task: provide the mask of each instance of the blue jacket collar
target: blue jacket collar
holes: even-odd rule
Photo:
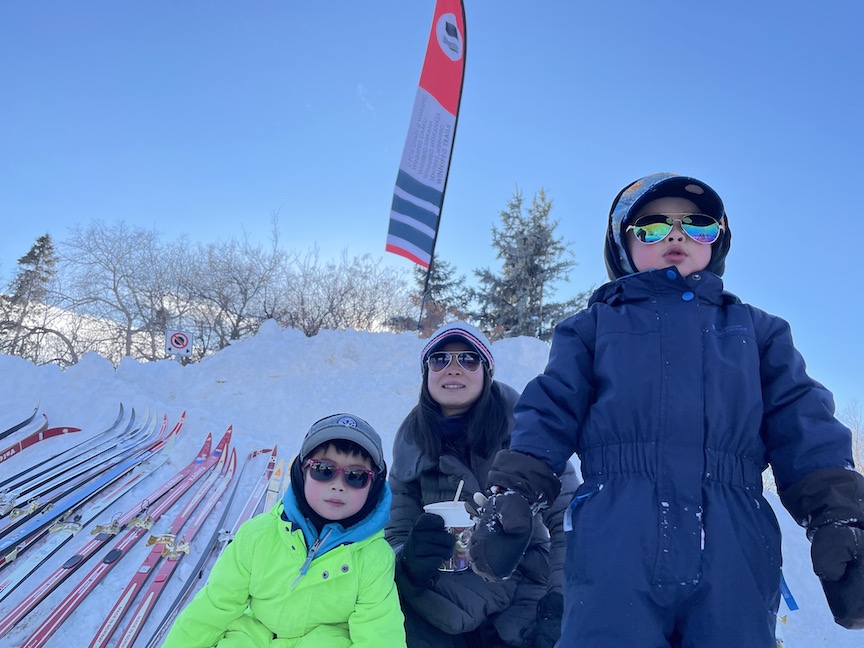
[[[348,544],[365,539],[384,528],[389,518],[392,495],[390,489],[389,484],[385,483],[378,503],[368,516],[356,524],[346,529],[338,522],[330,522],[323,527],[320,534],[312,523],[301,514],[294,492],[290,487],[286,489],[282,502],[285,515],[292,524],[302,530],[308,547],[312,547],[320,537],[323,541],[317,552],[317,556],[337,546]]]
[[[662,269],[633,273],[603,285],[594,292],[589,301],[589,305],[600,302],[613,306],[622,303],[631,303],[649,300],[666,295],[679,295],[688,291],[693,292],[701,302],[714,304],[735,303],[741,301],[734,295],[724,290],[723,281],[719,276],[709,271],[702,271],[683,278],[674,266]]]

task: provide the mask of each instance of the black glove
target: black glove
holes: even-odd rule
[[[548,592],[538,603],[536,620],[523,632],[524,648],[553,648],[555,644],[560,638],[563,613],[563,598],[560,592]]]
[[[851,470],[837,469],[824,469],[811,474],[780,494],[783,503],[799,524],[805,527],[812,542],[811,553],[814,571],[819,577],[836,623],[850,629],[864,629],[864,476]]]
[[[423,587],[428,587],[438,574],[438,567],[448,558],[452,555],[455,540],[454,536],[445,530],[443,519],[438,515],[423,512],[418,518],[409,533],[403,547],[402,556],[403,570],[414,584]]]

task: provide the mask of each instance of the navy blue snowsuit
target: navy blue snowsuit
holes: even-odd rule
[[[761,474],[770,461],[780,490],[819,468],[852,466],[849,431],[834,419],[832,394],[806,374],[804,361],[793,344],[788,324],[724,292],[721,278],[706,270],[683,279],[675,268],[632,274],[600,287],[585,310],[561,322],[556,329],[546,371],[527,385],[518,403],[510,449],[534,455],[559,473],[574,449],[581,459],[584,481],[571,505],[565,572],[565,614],[561,645],[582,648],[738,647],[772,647],[779,594],[781,560],[779,527],[770,505],[762,496]]]

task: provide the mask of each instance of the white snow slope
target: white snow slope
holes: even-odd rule
[[[0,465],[0,476],[9,475],[107,427],[115,419],[120,403],[142,415],[149,409],[172,426],[185,410],[186,423],[168,462],[109,509],[113,512],[125,510],[191,460],[209,431],[216,439],[232,424],[234,445],[241,459],[252,449],[279,445],[279,456],[290,461],[310,423],[325,415],[345,410],[365,418],[381,433],[389,462],[394,432],[417,398],[421,376],[419,354],[425,342],[413,334],[324,331],[311,339],[268,321],[256,337],[238,342],[197,364],[184,367],[172,360],[146,364],[127,359],[116,369],[102,357],[91,353],[65,372],[53,366],[35,366],[17,357],[0,356],[0,429],[5,429],[26,416],[37,403],[52,427],[65,425],[83,428],[80,434],[45,441]],[[788,648],[850,648],[864,646],[864,633],[846,630],[834,624],[817,579],[811,572],[807,539],[773,494],[768,494],[784,533],[785,576],[800,609],[791,613],[782,601],[780,612],[787,622],[779,624]],[[90,641],[113,602],[148,550],[141,541],[116,567],[49,642],[49,646],[82,645]],[[496,378],[520,390],[545,366],[549,345],[532,338],[515,338],[495,342]],[[0,648],[19,646],[59,600],[95,561],[89,562],[0,641]],[[49,572],[91,537],[87,527],[0,604],[0,617]],[[194,542],[190,556],[183,559],[143,636],[148,634],[198,557]],[[236,502],[243,502],[252,485],[251,471],[267,462],[259,457],[241,481]],[[174,510],[152,529],[157,533],[163,531]],[[208,537],[216,523],[212,521],[198,535]],[[0,441],[0,451],[16,439],[16,435]],[[99,522],[110,519],[108,511]]]

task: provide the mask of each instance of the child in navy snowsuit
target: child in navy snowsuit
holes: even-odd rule
[[[721,198],[707,185],[695,179],[662,173],[645,177],[622,190],[611,208],[604,254],[611,282],[596,291],[586,309],[557,325],[546,371],[527,385],[515,409],[516,422],[509,449],[499,452],[489,478],[492,496],[483,507],[469,552],[487,579],[506,577],[524,539],[525,520],[555,498],[561,471],[574,450],[580,457],[584,479],[568,511],[564,622],[560,646],[588,647],[773,648],[781,578],[781,540],[777,519],[762,493],[762,473],[770,463],[782,502],[812,539],[812,559],[837,622],[849,628],[864,628],[864,476],[854,471],[850,431],[835,419],[831,392],[809,377],[786,322],[745,303],[723,289],[721,277],[732,237]]]

